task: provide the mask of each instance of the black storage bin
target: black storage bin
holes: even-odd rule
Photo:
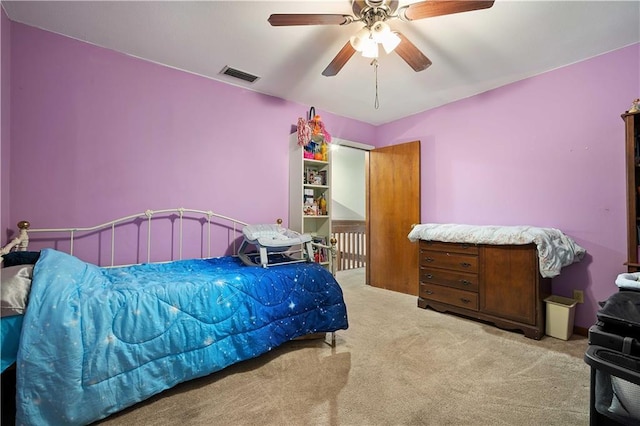
[[[598,322],[589,329],[589,346],[584,358],[586,363],[591,367],[590,402],[590,425],[624,425],[635,426],[640,425],[640,291],[621,291],[609,297],[598,312]]]

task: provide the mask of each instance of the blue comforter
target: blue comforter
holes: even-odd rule
[[[108,269],[86,263],[75,257],[46,248],[35,266],[28,308],[25,314],[17,363],[17,424],[37,425],[50,424],[85,424],[102,418],[186,380],[206,375],[236,362],[258,356],[293,338],[315,332],[333,331],[348,328],[346,309],[340,287],[331,274],[316,263],[302,263],[265,268],[245,266],[235,257],[178,261],[162,264],[148,264]]]

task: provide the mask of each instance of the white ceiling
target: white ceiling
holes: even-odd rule
[[[271,27],[266,19],[273,13],[328,13],[351,14],[351,0],[324,1],[35,1],[1,1],[10,19],[175,68],[307,105],[314,105],[318,112],[327,111],[376,125],[385,123],[620,48],[640,41],[640,1],[527,1],[499,0],[489,9],[406,22],[396,19],[389,21],[391,27],[407,36],[434,64],[426,70],[416,74],[396,53],[379,57],[378,78],[379,108],[374,107],[376,82],[374,68],[367,59],[355,54],[336,77],[325,77],[320,74],[350,37],[362,26],[358,23],[342,26]],[[260,76],[259,80],[251,84],[219,74],[226,65]],[[418,0],[401,1],[400,5],[412,4]]]

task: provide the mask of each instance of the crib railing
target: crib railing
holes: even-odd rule
[[[366,264],[366,242],[365,221],[343,220],[335,220],[331,223],[333,236],[336,240],[336,248],[337,252],[336,265],[337,271],[364,267]]]

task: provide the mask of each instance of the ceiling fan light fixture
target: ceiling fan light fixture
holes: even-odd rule
[[[373,38],[368,38],[364,44],[362,50],[362,56],[366,58],[377,58],[378,56],[378,43],[373,40]]]
[[[388,55],[390,53],[397,47],[401,40],[399,36],[392,31],[388,24],[382,21],[377,21],[372,25],[371,30],[372,37],[378,44],[382,44],[385,51]]]
[[[386,53],[389,54],[400,44],[401,40],[401,38],[394,32],[390,31],[385,37],[383,41],[381,43]]]
[[[371,36],[370,29],[365,26],[354,35],[350,39],[350,44],[356,51],[361,52],[365,43]]]
[[[400,19],[407,22],[426,18],[453,14],[491,8],[495,0],[467,0],[461,1],[420,0],[408,5],[399,6],[400,0],[352,0],[352,15],[331,13],[273,14],[269,16],[268,21],[272,26],[323,25],[345,25],[357,22],[365,25],[349,39],[321,74],[328,77],[335,76],[357,51],[367,58],[377,58],[379,48],[378,44],[382,44],[387,54],[394,51],[416,72],[423,71],[433,63],[420,50],[401,33],[392,31],[386,21],[393,19]],[[373,46],[369,41],[371,37],[376,39]]]
[[[391,33],[389,25],[382,21],[376,21],[371,27],[371,33],[374,40],[378,43],[382,43],[385,38],[387,34]]]

